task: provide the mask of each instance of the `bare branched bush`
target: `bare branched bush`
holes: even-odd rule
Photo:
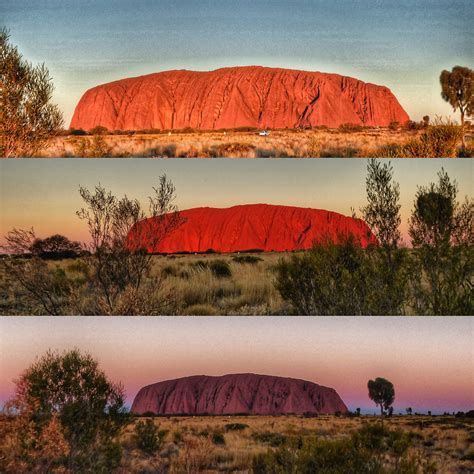
[[[86,260],[93,270],[92,283],[98,293],[97,312],[103,314],[160,314],[171,304],[170,295],[163,295],[163,275],[152,275],[152,251],[158,247],[160,242],[181,223],[181,218],[174,203],[175,195],[175,186],[163,175],[149,200],[148,214],[143,210],[139,201],[130,199],[126,196],[118,199],[99,184],[92,193],[81,186],[80,194],[87,206],[76,213],[80,218],[86,221],[91,239],[90,250],[91,255]]]

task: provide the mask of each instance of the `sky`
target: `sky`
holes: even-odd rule
[[[359,407],[370,414],[377,411],[367,394],[367,380],[382,376],[395,384],[395,413],[404,412],[408,406],[419,412],[466,411],[474,407],[474,372],[473,319],[460,317],[270,317],[263,318],[165,317],[11,317],[0,319],[0,404],[14,394],[14,380],[37,358],[49,349],[60,351],[76,348],[94,355],[111,381],[124,383],[129,406],[140,387],[160,381],[191,375],[222,375],[230,373],[252,373],[299,378],[334,388],[352,411]]]
[[[138,198],[147,209],[147,200],[160,175],[166,174],[176,187],[177,198],[175,202],[180,210],[201,206],[224,207],[241,204],[263,203],[324,209],[351,216],[351,207],[358,211],[366,202],[365,184],[367,159],[320,159],[316,160],[294,159],[247,160],[217,159],[205,160],[153,159],[38,159],[0,160],[0,244],[6,233],[14,227],[25,229],[34,228],[37,236],[42,238],[59,233],[73,240],[88,242],[87,225],[75,215],[83,205],[78,191],[80,185],[92,190],[99,183],[120,197],[125,194],[130,198]],[[422,159],[399,159],[391,161],[394,171],[394,180],[400,183],[402,225],[401,230],[408,245],[407,223],[418,186],[437,181],[437,174],[443,166],[450,177],[458,182],[460,200],[473,195],[473,180],[474,165],[472,160]]]
[[[448,116],[453,111],[440,97],[439,75],[442,70],[458,65],[472,67],[472,48],[474,41],[472,22],[474,8],[472,0],[205,0],[198,1],[178,0],[1,0],[0,5],[1,22],[10,30],[12,43],[18,46],[26,58],[35,63],[44,62],[50,70],[56,89],[54,98],[64,112],[66,127],[70,121],[76,103],[88,88],[117,79],[172,69],[209,70],[227,66],[256,65],[338,73],[390,87],[413,120],[420,120],[424,114]]]

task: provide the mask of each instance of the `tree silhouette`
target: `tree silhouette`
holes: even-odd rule
[[[390,409],[395,399],[395,392],[393,384],[389,381],[383,378],[378,377],[374,380],[369,380],[368,382],[369,398],[375,402],[376,406],[379,406],[381,411],[382,421],[385,411]]]

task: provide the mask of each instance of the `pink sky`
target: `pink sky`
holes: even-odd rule
[[[447,317],[317,317],[213,318],[171,317],[167,318],[43,317],[5,317],[0,320],[0,401],[4,403],[14,392],[13,380],[36,358],[49,349],[62,350],[77,347],[92,354],[113,381],[121,381],[125,386],[129,404],[142,386],[163,380],[197,374],[216,375],[247,372],[300,378],[335,388],[350,408],[371,408],[374,404],[368,399],[366,386],[369,379],[380,376],[393,381],[396,390],[395,413],[411,406],[414,410],[451,411],[474,409],[474,371],[473,321],[469,318]]]

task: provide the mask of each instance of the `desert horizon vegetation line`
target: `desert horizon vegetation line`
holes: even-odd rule
[[[414,416],[409,406],[405,416],[393,416],[394,388],[390,381],[379,377],[368,381],[368,396],[381,410],[380,420],[361,416],[359,408],[353,413],[331,417],[312,414],[280,417],[179,417],[155,418],[150,413],[141,418],[131,417],[124,405],[125,396],[123,387],[109,379],[92,356],[75,349],[61,353],[49,351],[27,368],[16,382],[16,394],[4,407],[0,422],[0,467],[6,472],[82,472],[90,470],[108,472],[162,471],[181,472],[185,468],[190,472],[213,469],[231,473],[236,467],[256,473],[287,472],[288,466],[302,473],[314,472],[315,465],[332,472],[365,472],[414,473],[437,472],[438,467],[454,466],[461,469],[472,459],[473,454],[467,434],[472,424],[473,411],[450,416]],[[427,439],[425,430],[431,426],[455,429],[461,440],[454,457],[444,444],[442,457],[428,449],[445,441],[430,430]],[[252,449],[239,455],[235,436],[243,437]],[[346,427],[336,435],[332,431],[338,427]],[[379,466],[374,472],[373,465]]]

